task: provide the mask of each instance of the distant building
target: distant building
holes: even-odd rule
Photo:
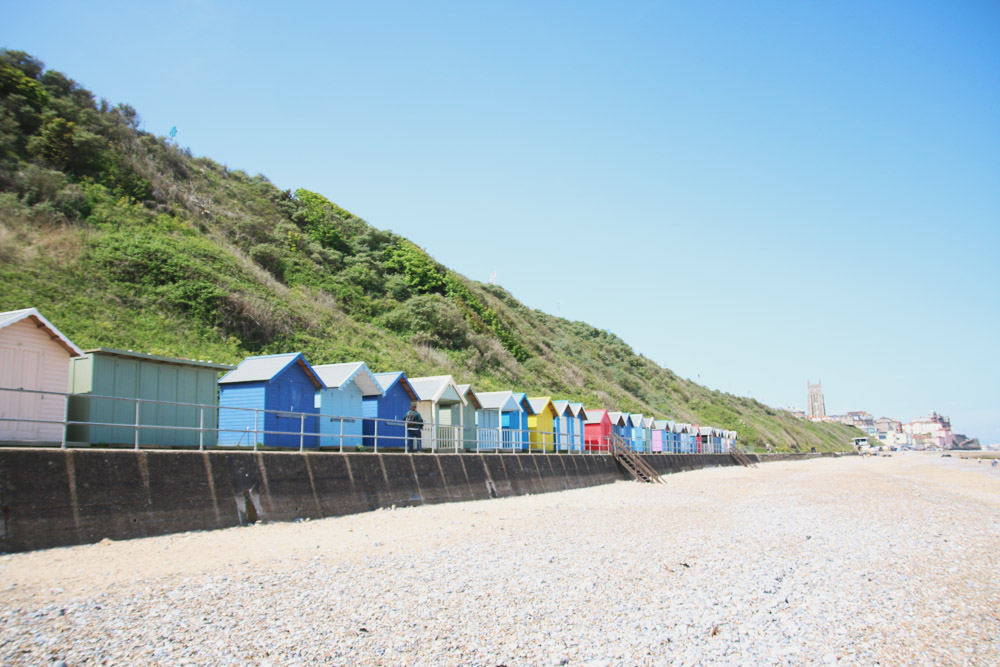
[[[949,418],[933,412],[926,418],[915,420],[903,425],[904,433],[909,435],[913,446],[918,449],[950,449],[954,441]]]
[[[808,389],[808,394],[807,413],[810,418],[820,417],[825,416],[825,404],[822,389],[822,385],[821,380],[816,386],[807,381]]]
[[[886,417],[882,417],[873,421],[876,432],[881,434],[890,433],[903,433],[902,424],[899,420]]]
[[[871,435],[875,435],[876,431],[874,417],[865,411],[851,411],[842,416],[840,420],[844,424],[855,427]]]

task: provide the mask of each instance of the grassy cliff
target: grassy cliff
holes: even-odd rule
[[[20,51],[0,51],[0,310],[36,306],[79,346],[107,346],[234,363],[251,354],[302,351],[313,364],[364,359],[375,371],[404,370],[411,376],[449,373],[483,391],[509,388],[581,401],[586,404],[738,430],[745,445],[761,447],[768,441],[783,450],[841,450],[857,431],[845,426],[809,423],[750,399],[709,390],[654,364],[611,333],[525,307],[502,288],[472,281],[447,269],[405,238],[371,226],[316,192],[279,190],[266,177],[228,168],[143,131],[134,108],[99,101],[70,79]]]

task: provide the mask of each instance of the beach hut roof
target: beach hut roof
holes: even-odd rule
[[[457,385],[458,390],[460,395],[466,399],[466,403],[471,403],[475,409],[480,409],[482,405],[478,398],[478,395],[472,389],[470,384],[465,384],[461,385]]]
[[[682,423],[675,423],[674,428],[674,432],[679,433],[686,433],[690,432],[690,424]]]
[[[655,419],[651,416],[643,418],[643,426],[647,428],[651,428],[655,427]]]
[[[458,388],[451,375],[444,375],[440,376],[432,376],[416,378],[411,378],[410,383],[420,401],[440,402],[450,392],[464,405],[466,400],[459,391]]]
[[[528,402],[534,414],[539,415],[545,410],[549,410],[553,416],[558,416],[558,415],[550,397],[528,397]]]
[[[570,408],[572,412],[572,416],[579,418],[587,419],[587,412],[582,403],[570,403]]]
[[[383,395],[389,391],[396,383],[400,383],[412,401],[417,401],[418,398],[404,373],[400,371],[393,372],[375,373],[374,377],[381,387]]]
[[[30,319],[38,328],[42,329],[58,344],[67,350],[71,357],[80,357],[84,355],[83,351],[72,342],[34,308],[17,310],[0,313],[0,329],[4,328],[26,319]]]
[[[575,416],[573,413],[568,400],[554,400],[552,402],[554,407],[556,411],[559,416]]]
[[[298,364],[310,379],[317,389],[322,389],[326,386],[306,360],[302,353],[288,353],[281,354],[247,357],[236,368],[225,375],[219,380],[219,384],[266,381],[278,375],[293,364]]]
[[[713,435],[714,428],[710,427],[702,426],[704,427],[700,427],[700,434],[703,436],[709,435],[707,436]]]
[[[523,409],[520,403],[511,391],[498,391],[494,392],[486,392],[478,393],[477,397],[480,403],[482,409],[494,410],[498,410],[502,412],[508,412],[519,411]]]
[[[185,366],[191,366],[209,368],[228,371],[233,370],[235,366],[227,364],[222,364],[209,361],[195,360],[162,356],[128,350],[102,347],[84,350],[84,354],[93,354],[142,360],[147,361]]]
[[[383,395],[383,390],[380,384],[363,361],[334,364],[329,364],[313,366],[313,368],[328,388],[338,388],[352,381],[356,384],[361,391],[363,396],[378,396]]]
[[[586,423],[590,424],[602,422],[606,415],[610,420],[610,414],[604,409],[585,409]]]
[[[514,397],[520,404],[525,412],[529,415],[535,415],[536,413],[533,409],[527,397],[526,393],[522,392],[513,392]]]

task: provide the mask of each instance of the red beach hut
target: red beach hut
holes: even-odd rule
[[[612,430],[612,423],[607,410],[601,409],[585,409],[587,419],[584,426],[585,444],[586,451],[607,451],[610,447],[610,441]]]

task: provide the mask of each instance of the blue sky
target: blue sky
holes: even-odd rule
[[[935,410],[951,416],[956,431],[1000,443],[1000,3],[970,2],[585,2],[263,3],[243,2],[21,3],[5,8],[0,44],[30,52],[106,99],[136,106],[148,131],[163,135],[176,125],[178,143],[234,168],[267,175],[278,187],[316,190],[375,225],[405,235],[450,267],[483,282],[491,276],[529,306],[611,330],[654,361],[712,388],[751,396],[776,407],[805,406],[807,380],[822,379],[829,413],[861,410],[908,420]]]

